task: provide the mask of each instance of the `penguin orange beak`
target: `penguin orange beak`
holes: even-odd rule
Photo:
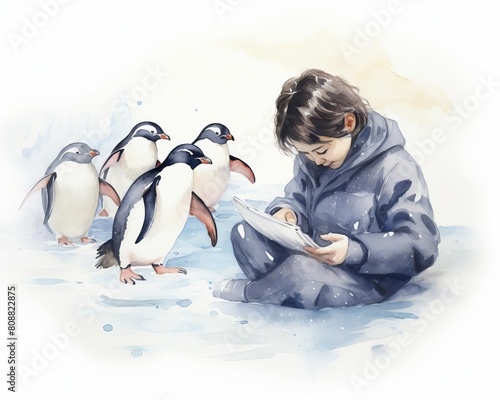
[[[171,140],[171,139],[167,134],[163,133],[161,135],[160,133],[160,138],[164,140]]]
[[[198,159],[202,162],[200,163],[207,164],[212,164],[212,160],[210,158],[206,157],[199,157]]]
[[[225,135],[226,139],[229,140],[233,140],[233,141],[235,140],[233,135],[229,133]]]
[[[98,155],[100,155],[99,151],[95,149],[93,149],[89,151],[88,154],[92,156],[93,157],[94,157]]]

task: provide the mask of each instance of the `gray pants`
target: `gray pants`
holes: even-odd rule
[[[240,267],[249,280],[234,280],[220,293],[220,297],[232,300],[240,299],[244,301],[282,305],[296,308],[313,309],[319,309],[325,307],[335,307],[350,306],[380,302],[385,298],[375,289],[370,276],[364,276],[343,265],[335,266],[324,264],[302,253],[295,252],[287,249],[265,237],[245,222],[235,224],[231,233],[231,239],[235,256]]]

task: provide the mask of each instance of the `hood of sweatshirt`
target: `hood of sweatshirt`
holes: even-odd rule
[[[317,165],[302,154],[297,155],[297,160],[299,167],[307,176],[311,178],[315,186],[323,185],[327,182],[335,183],[335,186],[340,185],[349,179],[352,174],[367,164],[395,147],[404,147],[405,140],[396,122],[392,120],[385,118],[376,112],[372,111],[368,113],[368,119],[366,125],[358,134],[354,140],[346,158],[343,164],[337,169],[333,169]]]

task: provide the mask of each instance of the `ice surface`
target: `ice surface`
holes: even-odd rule
[[[308,311],[276,306],[230,302],[212,297],[212,286],[225,278],[244,278],[234,259],[229,237],[230,230],[240,219],[230,199],[230,194],[238,194],[262,209],[281,189],[277,187],[260,188],[244,184],[230,186],[214,215],[219,234],[218,245],[212,249],[205,227],[197,219],[191,218],[165,260],[165,265],[185,267],[189,274],[155,275],[151,267],[135,268],[146,280],[133,286],[119,283],[119,269],[96,270],[95,265],[96,248],[111,235],[111,219],[96,219],[89,233],[98,243],[71,247],[58,246],[49,233],[35,224],[27,223],[22,235],[3,235],[3,245],[18,262],[12,265],[16,282],[23,294],[24,311],[32,307],[59,327],[71,320],[82,330],[77,339],[82,347],[94,348],[94,343],[99,343],[100,352],[123,352],[135,358],[166,351],[174,354],[239,361],[265,359],[280,354],[313,355],[335,359],[347,347],[360,346],[372,354],[383,352],[386,344],[402,333],[416,333],[421,327],[417,322],[439,306],[451,307],[463,288],[456,282],[467,270],[472,252],[471,233],[465,226],[441,227],[441,253],[435,265],[414,279],[396,295],[383,303],[365,306]]]

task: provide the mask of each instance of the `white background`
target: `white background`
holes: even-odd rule
[[[498,353],[496,318],[498,263],[494,257],[497,239],[497,140],[499,132],[496,122],[500,96],[500,64],[498,58],[498,9],[485,1],[441,5],[428,1],[360,1],[352,5],[337,1],[189,1],[120,1],[120,6],[94,1],[73,0],[52,9],[50,17],[44,18],[43,1],[3,1],[0,16],[1,35],[0,94],[3,188],[4,227],[18,218],[12,211],[63,145],[95,134],[102,141],[111,135],[106,123],[116,116],[116,108],[125,97],[130,102],[127,117],[131,124],[149,119],[159,123],[177,143],[191,141],[205,124],[218,121],[227,125],[236,138],[231,151],[251,164],[261,185],[285,182],[291,177],[291,160],[278,152],[271,137],[274,102],[284,81],[308,68],[319,68],[342,76],[357,86],[375,110],[398,121],[411,152],[422,165],[439,225],[466,225],[474,228],[479,239],[477,256],[478,292],[456,311],[446,316],[446,329],[428,331],[428,335],[390,371],[390,378],[372,388],[368,398],[397,395],[412,398],[496,392],[494,375]],[[254,391],[240,388],[244,379],[225,365],[215,367],[206,364],[207,376],[199,371],[181,384],[200,385],[200,398],[244,398]],[[301,381],[297,371],[288,371],[296,379],[280,389],[261,376],[272,376],[276,371],[254,373],[272,390],[293,391],[298,398],[320,393],[330,398],[340,389],[330,384],[328,375],[313,382]],[[161,360],[148,371],[121,371],[131,386],[163,387],[165,380],[149,378],[160,369]],[[88,377],[79,381],[75,375],[73,385],[63,381],[58,392],[76,396],[80,383],[86,393],[113,394],[113,387],[92,387]],[[81,370],[91,375],[92,365],[80,365],[81,355],[76,352],[74,374]],[[26,23],[39,25],[31,37],[19,43],[19,36],[26,32]],[[151,80],[151,69],[163,72],[159,80]],[[346,46],[357,46],[356,52],[346,57]],[[183,393],[174,381],[171,393]],[[494,82],[489,91],[484,89],[484,81]],[[113,377],[121,372],[110,367]],[[458,113],[461,106],[468,115]]]

